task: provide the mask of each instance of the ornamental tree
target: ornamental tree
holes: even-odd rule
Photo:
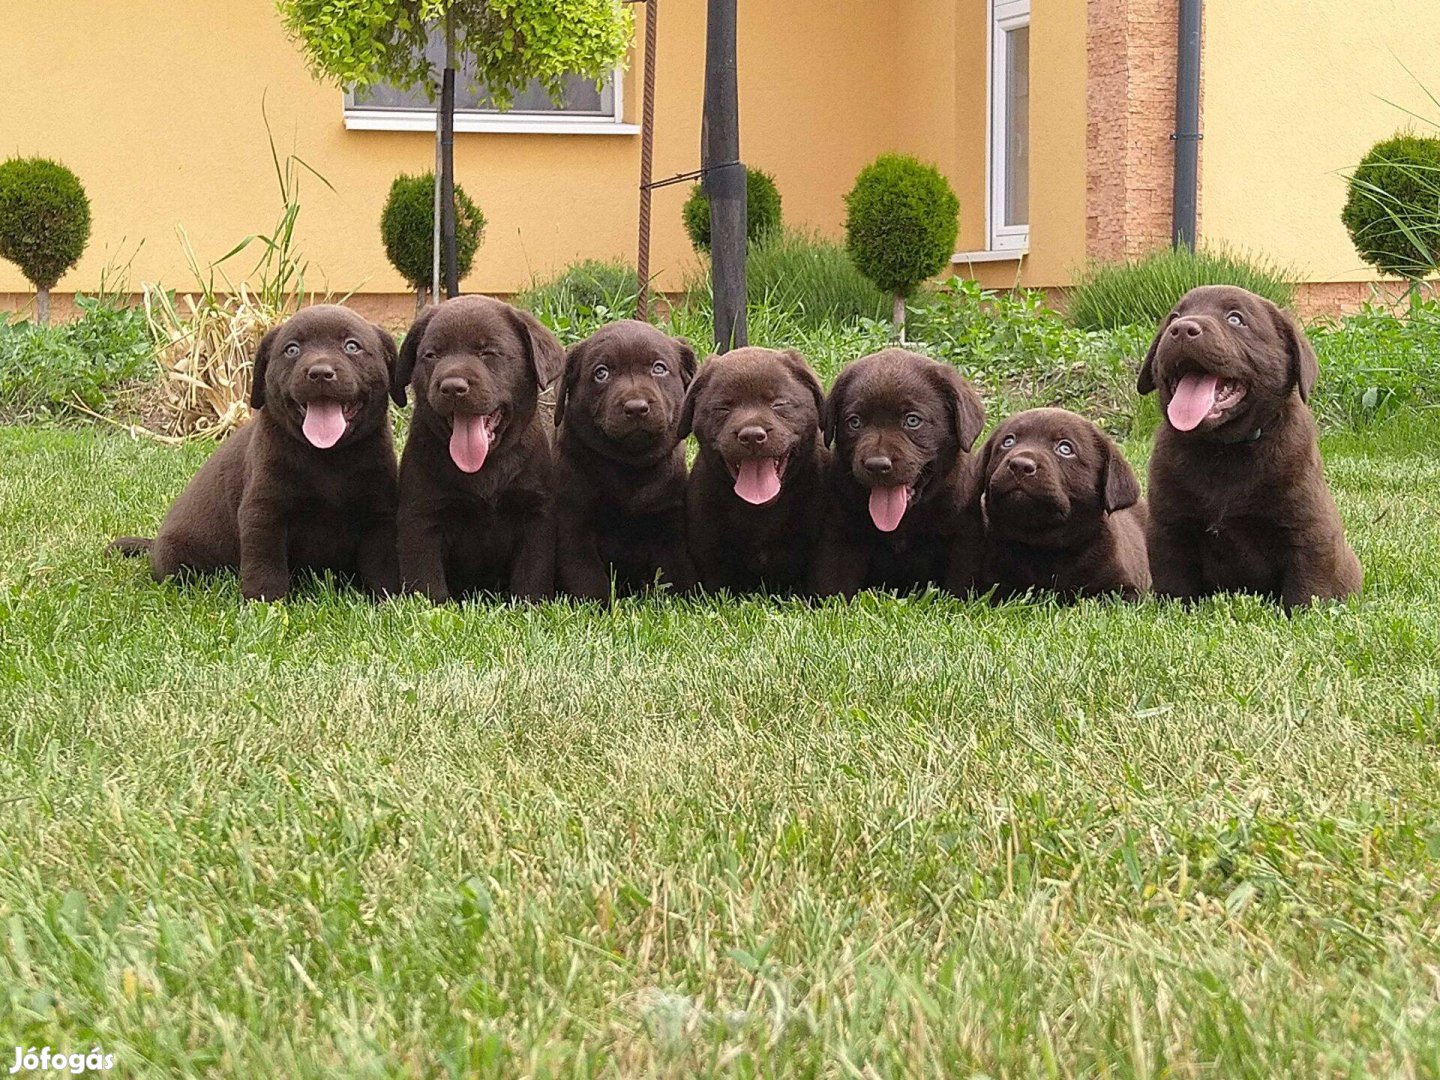
[[[1440,267],[1440,139],[1402,134],[1374,145],[1350,177],[1347,201],[1341,217],[1360,256],[1385,274],[1418,281]]]
[[[861,172],[847,197],[846,247],[857,268],[878,287],[894,298],[894,324],[903,341],[906,298],[923,282],[943,269],[952,255],[958,232],[959,201],[947,181],[936,168],[907,155],[884,154]]]
[[[536,80],[558,99],[567,76],[578,74],[598,82],[622,61],[630,41],[633,17],[623,0],[276,0],[277,8],[291,37],[301,46],[315,75],[344,87],[389,83],[404,89],[424,88],[435,101],[441,149],[437,189],[446,294],[458,292],[453,159],[455,77],[461,65],[468,67],[499,108],[508,108],[517,93]],[[447,48],[444,70],[436,72],[424,56],[431,31],[442,31]]]
[[[399,176],[393,182],[380,221],[382,239],[389,261],[417,293],[417,315],[424,305],[432,274],[435,234],[433,197],[435,182],[433,172],[418,176]],[[485,216],[460,186],[454,188],[456,207],[456,242],[457,276],[463,279],[469,272],[483,236],[486,223]]]
[[[89,200],[78,177],[63,165],[42,158],[15,159],[0,164],[0,257],[13,262],[36,289],[36,319],[41,325],[49,322],[49,291],[79,259],[90,238],[91,220]]]

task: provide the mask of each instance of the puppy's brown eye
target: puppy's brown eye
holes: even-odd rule
[[[782,411],[788,408],[790,404],[787,400],[779,399],[772,403],[772,408],[777,411]]]
[[[301,350],[298,342],[291,342],[284,348],[284,355],[289,358],[294,358],[299,356]]]
[[[610,370],[605,365],[599,365],[593,370],[592,375],[593,380],[597,383],[607,382],[610,377]]]
[[[344,349],[347,354],[358,354],[361,350],[360,343],[354,339],[349,339],[344,344]]]
[[[1062,440],[1055,445],[1055,451],[1057,455],[1067,458],[1075,456],[1074,446],[1068,441]]]
[[[918,428],[923,422],[922,418],[919,414],[911,413],[905,416],[903,420],[904,427],[912,430]]]
[[[861,418],[857,415],[852,415],[847,418],[847,427],[851,430],[858,430],[862,425]]]
[[[658,377],[663,377],[669,373],[669,367],[663,362],[656,361],[652,367],[652,374]]]
[[[1005,437],[1000,444],[1002,449],[1007,449],[1012,447],[1015,445],[1016,439],[1013,434]]]
[[[1230,312],[1227,317],[1227,322],[1234,326],[1240,327],[1245,325],[1243,318],[1238,312]]]

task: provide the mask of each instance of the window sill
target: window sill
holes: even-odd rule
[[[956,265],[1011,262],[1019,262],[1028,256],[1028,249],[1021,249],[962,252],[952,255],[951,263]]]
[[[456,115],[455,133],[489,133],[579,135],[638,135],[640,130],[639,125],[622,123],[606,117],[572,119],[502,116],[484,117]],[[344,122],[346,130],[434,132],[436,127],[436,114],[427,110],[383,110],[345,109]]]

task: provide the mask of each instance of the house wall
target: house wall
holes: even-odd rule
[[[1365,282],[1376,277],[1356,253],[1339,218],[1346,195],[1344,176],[1374,143],[1405,127],[1433,135],[1440,124],[1440,107],[1426,92],[1440,96],[1440,77],[1433,62],[1440,51],[1440,6],[1430,0],[1269,0],[1265,3],[1212,2],[1206,5],[1204,139],[1201,150],[1202,240],[1227,243],[1271,256],[1294,268],[1301,280],[1312,282]],[[1339,304],[1343,290],[1329,289]]]
[[[333,184],[333,192],[310,176],[303,180],[298,242],[311,263],[309,284],[341,291],[403,294],[406,287],[385,260],[376,224],[391,180],[397,173],[425,171],[433,164],[433,134],[345,130],[339,90],[313,80],[269,4],[149,0],[144,5],[103,0],[9,0],[0,51],[0,116],[4,116],[3,154],[55,156],[79,173],[91,196],[94,223],[91,247],[56,292],[95,289],[106,264],[134,255],[131,280],[187,288],[192,280],[175,230],[182,227],[203,263],[215,259],[245,236],[270,230],[281,209],[261,111],[263,99],[280,149],[295,152]],[[894,13],[869,0],[794,0],[785,4],[742,3],[740,34],[742,137],[747,160],[776,174],[789,220],[839,235],[845,192],[865,162],[885,150],[916,148],[937,155],[945,144],[943,131],[895,104],[927,76],[924,69],[902,70]],[[457,179],[485,210],[490,226],[466,289],[509,293],[579,257],[634,257],[639,136],[461,133],[456,136]],[[665,0],[661,15],[655,172],[662,177],[698,166],[705,0]],[[695,262],[679,219],[688,183],[657,190],[652,262],[665,289],[677,289]],[[13,267],[0,262],[0,294],[25,294],[29,288]],[[625,81],[628,120],[638,120],[638,73],[633,66]],[[944,0],[913,0],[920,15],[943,12]],[[239,257],[227,266],[238,281],[251,263]]]

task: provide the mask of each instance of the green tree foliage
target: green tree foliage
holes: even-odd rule
[[[14,263],[37,290],[37,317],[41,323],[49,321],[49,291],[80,258],[89,240],[91,225],[90,204],[82,184],[73,172],[56,162],[39,158],[23,159],[15,158],[0,164],[0,257]]]
[[[1342,219],[1361,257],[1385,274],[1418,280],[1440,267],[1440,139],[1403,134],[1376,144],[1352,174]]]
[[[401,175],[394,180],[381,216],[380,228],[387,256],[394,267],[418,293],[423,293],[431,283],[434,252],[434,174],[428,173],[417,176]],[[476,252],[483,238],[486,221],[484,214],[458,184],[455,190],[458,275],[463,278],[470,272]]]
[[[782,199],[773,176],[760,170],[747,167],[747,239],[753,244],[779,229],[782,222]],[[710,201],[702,185],[696,184],[683,208],[683,221],[693,246],[697,252],[708,252],[710,248]]]

